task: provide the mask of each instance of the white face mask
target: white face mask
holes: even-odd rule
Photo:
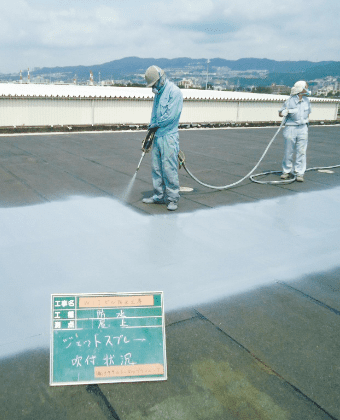
[[[164,85],[165,83],[165,79],[164,75],[159,78],[157,82],[153,85],[152,90],[152,91],[154,94],[158,94]]]

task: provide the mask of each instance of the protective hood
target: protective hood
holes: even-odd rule
[[[291,89],[291,96],[292,96],[296,95],[300,93],[305,89],[307,89],[305,81],[299,81],[294,84],[294,85]]]

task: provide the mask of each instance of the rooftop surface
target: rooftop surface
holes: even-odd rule
[[[308,171],[303,183],[264,185],[245,180],[235,187],[223,191],[210,189],[197,183],[181,168],[180,185],[193,191],[182,192],[178,210],[170,213],[164,205],[145,205],[141,198],[152,195],[150,156],[146,154],[132,186],[131,182],[141,155],[140,146],[146,132],[122,132],[0,136],[0,275],[7,288],[0,309],[2,324],[2,341],[0,349],[0,419],[119,419],[123,420],[270,419],[340,419],[339,391],[340,387],[339,337],[340,293],[339,240],[340,168]],[[49,387],[50,293],[138,292],[163,289],[165,298],[168,375],[167,381],[86,386]],[[180,132],[180,146],[186,157],[186,165],[199,180],[212,185],[228,185],[242,179],[255,165],[278,128],[251,128],[247,129],[185,130]],[[312,126],[309,131],[308,168],[340,165],[339,126]],[[281,170],[283,140],[281,132],[255,173]],[[272,174],[269,179],[278,180],[280,174]]]

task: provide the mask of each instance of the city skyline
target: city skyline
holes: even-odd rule
[[[154,64],[165,69],[168,78],[182,88],[252,91],[258,93],[272,93],[287,94],[297,79],[308,81],[312,93],[322,96],[334,95],[339,93],[340,73],[340,62],[321,62],[315,63],[308,61],[279,61],[264,59],[245,58],[238,60],[224,60],[216,57],[210,60],[185,58],[165,59],[126,57],[120,60],[115,60],[101,65],[46,68],[36,68],[9,75],[0,75],[0,82],[51,84],[69,84],[115,86],[145,86],[144,73],[147,67]]]

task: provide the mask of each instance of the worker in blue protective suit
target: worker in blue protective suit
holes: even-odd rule
[[[155,94],[150,124],[148,129],[155,132],[152,151],[152,177],[154,192],[152,197],[142,199],[143,203],[150,204],[152,203],[159,204],[167,203],[167,210],[173,211],[178,208],[178,202],[180,197],[179,192],[178,161],[179,143],[178,126],[183,104],[183,97],[179,88],[167,79],[163,70],[156,66],[151,66],[146,70],[145,77],[148,87],[152,87],[152,90]]]
[[[308,129],[309,115],[311,112],[311,107],[309,99],[305,97],[311,93],[308,89],[308,84],[304,81],[297,81],[291,90],[291,95],[279,111],[279,116],[286,117],[285,126],[283,133],[285,142],[284,151],[284,156],[282,164],[282,172],[281,179],[287,179],[291,177],[294,172],[296,175],[296,181],[300,182],[304,182],[304,175],[306,168],[306,154],[308,142]],[[295,160],[295,164],[293,164],[293,158],[294,152],[296,155]]]

